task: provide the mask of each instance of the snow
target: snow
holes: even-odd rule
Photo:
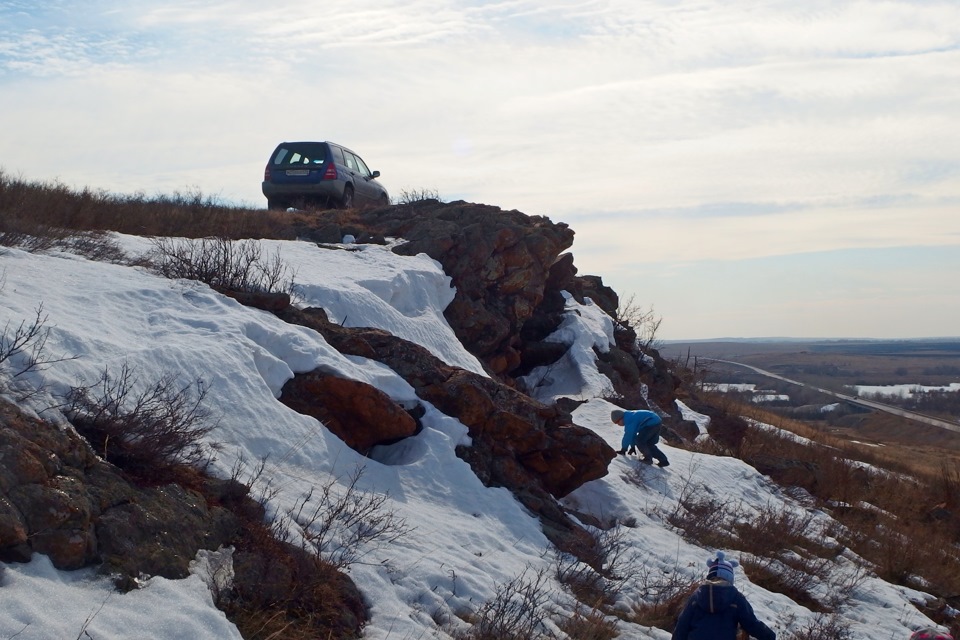
[[[851,386],[854,394],[860,397],[912,398],[916,394],[920,394],[933,391],[960,392],[960,383],[951,383],[947,385],[933,386],[914,384],[880,385],[855,385]]]
[[[4,597],[0,607],[3,614],[0,624],[0,636],[26,639],[67,638],[81,637],[83,629],[93,638],[143,637],[180,639],[203,638],[241,639],[239,632],[213,604],[211,593],[204,581],[195,574],[184,580],[170,580],[160,577],[151,577],[140,589],[124,594],[117,593],[108,577],[97,576],[92,569],[69,572],[56,570],[46,556],[35,554],[30,563],[5,565],[0,590]],[[55,611],[51,611],[51,603],[55,603]]]
[[[690,409],[687,405],[678,399],[675,403],[680,413],[680,417],[684,420],[694,422],[698,429],[697,441],[701,441],[709,437],[707,429],[710,422],[710,417]]]
[[[756,384],[750,383],[703,383],[704,390],[716,391],[720,393],[739,392],[753,392],[756,388]]]
[[[67,359],[19,377],[17,382],[39,390],[29,405],[46,419],[57,419],[57,399],[73,385],[126,365],[144,386],[172,373],[185,382],[201,379],[209,386],[207,401],[219,424],[209,437],[224,447],[212,471],[226,476],[237,460],[255,461],[268,456],[264,479],[280,491],[269,505],[274,514],[290,508],[310,489],[334,482],[339,489],[360,470],[359,489],[387,497],[386,507],[404,519],[411,532],[390,545],[370,548],[348,571],[373,608],[365,639],[448,638],[452,629],[466,624],[456,614],[478,608],[502,585],[526,571],[546,570],[552,609],[571,612],[574,602],[553,579],[554,556],[537,520],[505,489],[484,487],[454,448],[471,443],[464,425],[427,403],[422,432],[394,445],[377,447],[368,459],[349,449],[317,420],[296,413],[275,399],[291,375],[319,368],[374,385],[401,403],[416,400],[415,391],[384,364],[338,353],[311,329],[288,325],[266,312],[245,307],[199,283],[166,280],[135,267],[93,262],[67,253],[32,254],[13,249],[0,253],[0,329],[34,319],[40,306],[49,333],[44,352]],[[28,639],[77,637],[84,628],[96,639],[148,638],[206,640],[240,637],[237,631],[214,606],[208,587],[217,563],[228,562],[229,552],[199,554],[189,579],[146,578],[141,589],[123,595],[92,571],[58,571],[39,554],[30,563],[0,565],[0,636]],[[563,500],[568,507],[606,522],[621,522],[624,540],[635,553],[633,575],[701,577],[711,550],[687,542],[666,524],[666,517],[691,490],[721,497],[750,513],[774,504],[793,510],[807,509],[743,461],[661,445],[672,465],[664,471],[618,455],[605,477],[583,485]],[[448,363],[482,373],[481,365],[457,340],[442,314],[455,293],[438,263],[424,256],[398,256],[381,246],[264,242],[267,251],[277,251],[295,272],[303,306],[322,306],[333,320],[352,326],[375,326],[425,346]],[[570,345],[570,353],[535,384],[539,398],[549,399],[563,395],[587,400],[574,412],[574,419],[618,449],[622,431],[608,419],[612,405],[601,398],[609,385],[596,369],[594,350],[605,351],[612,342],[612,323],[596,305],[567,298],[566,321],[550,339]],[[906,638],[917,626],[933,624],[909,603],[928,596],[868,576],[853,590],[851,603],[841,612],[856,637]],[[801,629],[815,615],[782,595],[759,588],[739,569],[736,581],[762,619],[780,633]],[[620,621],[620,638],[669,638],[669,633]],[[628,607],[644,598],[638,582],[627,580],[617,606]],[[143,253],[151,247],[143,238],[116,236],[129,253]],[[706,434],[706,419],[679,402],[676,409]],[[0,370],[5,378],[24,363],[13,357]]]
[[[715,391],[721,393],[746,393],[751,394],[750,401],[756,403],[779,402],[789,402],[790,396],[786,394],[782,394],[771,390],[756,389],[756,384],[750,383],[703,383],[704,390]]]
[[[533,397],[544,402],[550,402],[564,396],[582,399],[612,394],[611,380],[599,372],[595,365],[596,357],[594,349],[606,353],[614,343],[613,320],[588,297],[582,305],[567,292],[563,292],[565,299],[565,316],[560,326],[544,341],[562,343],[569,346],[567,353],[557,362],[549,366],[537,367],[521,379]]]

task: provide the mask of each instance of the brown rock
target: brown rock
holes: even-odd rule
[[[446,203],[427,201],[413,204],[348,213],[353,219],[340,222],[344,228],[352,224],[374,235],[405,238],[406,242],[394,250],[405,255],[424,253],[441,263],[457,290],[456,298],[445,311],[446,318],[462,343],[495,373],[508,373],[519,364],[518,345],[512,343],[543,298],[545,282],[551,266],[559,254],[572,245],[573,233],[566,225],[538,216],[528,216],[517,211],[504,211],[497,207],[462,202]]]
[[[257,292],[243,291],[218,287],[214,287],[214,289],[244,305],[270,312],[277,312],[289,307],[291,302],[289,294],[280,292]]]
[[[286,383],[282,389],[280,399],[284,404],[301,413],[315,417],[353,449],[365,454],[374,445],[388,443],[415,434],[418,430],[417,423],[406,410],[377,388],[363,382],[341,378],[318,371],[297,375]]]
[[[239,522],[233,514],[220,507],[209,507],[202,495],[174,484],[139,491],[136,501],[119,505],[105,511],[97,522],[96,531],[100,554],[105,570],[135,576],[144,573],[173,579],[187,577],[189,563],[200,549],[216,549],[230,542],[239,530]]]
[[[18,546],[27,542],[27,537],[28,527],[22,515],[13,503],[7,497],[0,497],[0,548]]]
[[[415,388],[419,397],[466,425],[473,440],[473,446],[458,449],[458,454],[470,463],[477,475],[486,483],[516,489],[533,486],[557,497],[562,497],[585,482],[604,476],[615,453],[603,440],[590,431],[570,423],[569,416],[557,408],[545,405],[516,390],[493,379],[447,365],[423,348],[379,330],[335,327],[318,316],[290,309],[281,315],[285,320],[317,329],[335,348],[350,354],[353,347],[367,353],[376,353],[378,359],[400,375]],[[282,397],[289,395],[286,386]]]

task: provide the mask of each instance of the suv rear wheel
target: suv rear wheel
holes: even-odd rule
[[[352,185],[347,185],[344,190],[343,197],[341,201],[341,207],[345,209],[352,208],[354,201],[354,191]]]

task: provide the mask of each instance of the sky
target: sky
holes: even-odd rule
[[[694,0],[501,0],[356,0],[333,10],[328,3],[296,1],[0,0],[0,169],[13,176],[122,193],[198,192],[227,202],[266,207],[259,185],[268,156],[280,140],[333,140],[358,151],[396,199],[404,193],[435,192],[445,201],[467,200],[549,217],[574,228],[576,265],[663,319],[657,337],[675,340],[762,336],[899,338],[958,335],[960,307],[960,98],[960,4],[950,0]]]
[[[288,513],[311,488],[329,486],[336,495],[359,469],[358,489],[366,495],[384,496],[384,509],[404,520],[410,532],[389,546],[367,546],[348,572],[373,608],[363,636],[368,640],[452,639],[451,631],[466,631],[465,612],[474,611],[507,584],[543,572],[547,633],[557,634],[556,621],[574,610],[574,601],[555,580],[556,557],[537,521],[505,488],[486,488],[454,449],[472,444],[466,426],[421,399],[404,380],[380,362],[339,353],[312,329],[286,324],[272,314],[244,306],[196,282],[166,280],[137,267],[95,262],[65,253],[31,254],[12,248],[0,254],[0,325],[4,332],[34,319],[42,302],[47,356],[68,358],[10,380],[29,354],[19,353],[0,363],[0,386],[8,398],[31,393],[24,407],[56,423],[60,398],[69,388],[126,365],[134,378],[131,397],[167,375],[188,386],[199,378],[207,384],[206,407],[218,426],[206,437],[222,446],[211,472],[229,478],[239,459],[267,461],[253,494],[268,486],[267,514]],[[565,508],[610,523],[620,522],[625,552],[614,570],[627,576],[617,592],[616,606],[628,610],[668,583],[702,580],[714,551],[688,542],[665,523],[684,497],[702,491],[739,505],[747,515],[776,505],[828,530],[835,524],[824,511],[812,510],[740,460],[662,445],[672,465],[663,470],[617,455],[604,477],[584,484],[562,500]],[[231,550],[199,553],[188,579],[174,580],[144,576],[139,589],[122,595],[92,570],[58,571],[39,553],[24,564],[0,564],[0,637],[22,640],[79,637],[84,629],[95,639],[218,640],[241,637],[214,605],[207,585],[213,577],[230,578]],[[335,251],[304,242],[264,242],[296,273],[303,292],[302,306],[324,306],[333,321],[373,326],[420,344],[451,365],[472,369],[477,361],[454,337],[441,312],[454,294],[438,263],[421,256],[399,256],[378,245],[351,245]],[[283,384],[295,374],[318,369],[374,385],[399,403],[423,403],[422,432],[392,445],[375,447],[368,458],[354,452],[315,419],[297,413],[277,400]],[[598,397],[596,362],[578,356],[594,344],[611,345],[613,324],[596,305],[567,301],[567,319],[552,339],[571,345],[572,354],[552,369],[549,382],[536,389],[546,402],[561,395],[586,400],[572,415],[575,423],[591,430],[619,450],[623,430],[609,421],[612,405]],[[870,574],[851,582],[852,554],[848,549],[812,590],[835,593],[843,584],[851,599],[838,613],[855,638],[907,638],[915,629],[932,624],[910,602],[931,600],[927,594],[884,582]],[[757,586],[738,568],[735,582],[761,618],[783,637],[813,624],[815,614],[784,596]],[[620,639],[669,640],[665,631],[620,621]],[[658,409],[694,423],[704,439],[708,418],[679,403]],[[117,235],[128,256],[141,256],[152,247],[146,239]],[[736,549],[725,549],[728,558],[740,557]],[[57,602],[57,615],[50,615],[49,602]]]

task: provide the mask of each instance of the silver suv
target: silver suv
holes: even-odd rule
[[[365,163],[357,154],[343,146],[330,142],[304,142],[282,142],[272,153],[265,169],[262,190],[267,199],[269,209],[301,208],[324,205],[348,208],[356,206],[385,205],[390,203],[388,192],[376,179],[380,176],[380,171],[370,171]]]

